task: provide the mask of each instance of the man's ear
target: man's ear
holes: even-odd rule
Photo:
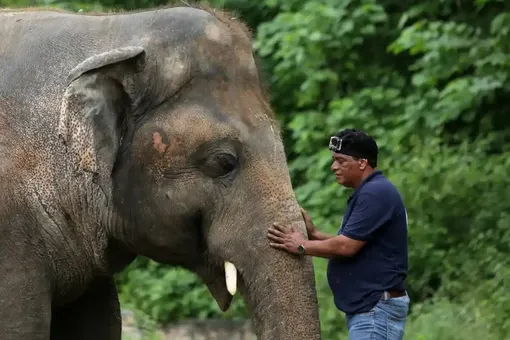
[[[366,159],[362,159],[364,158],[360,159],[360,170],[365,170],[368,164],[368,160]]]
[[[141,94],[136,90],[142,87],[139,83],[139,72],[144,69],[145,51],[142,47],[127,47],[113,50],[90,57],[79,64],[70,72],[68,79],[68,85],[63,95],[58,130],[59,137],[63,142],[75,163],[75,169],[78,173],[87,172],[92,173],[94,180],[99,181],[104,190],[112,171],[122,135],[122,125],[136,103],[140,100]]]

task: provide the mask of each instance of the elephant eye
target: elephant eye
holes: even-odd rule
[[[235,169],[237,162],[236,158],[233,155],[227,154],[216,155],[216,161],[223,174],[225,174],[229,173]]]
[[[209,157],[202,167],[202,171],[207,175],[214,178],[223,176],[227,175],[236,169],[237,165],[237,158],[233,155],[229,153],[215,153]]]

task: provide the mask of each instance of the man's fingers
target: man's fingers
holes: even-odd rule
[[[269,228],[268,230],[268,234],[269,233],[276,236],[281,237],[285,236],[284,235],[284,233],[283,233],[278,230],[274,228]]]
[[[270,233],[280,237],[285,237],[285,235],[295,232],[297,230],[292,226],[288,227],[284,227],[276,222],[274,224],[273,222],[273,227],[268,229],[268,230]]]
[[[273,227],[279,231],[283,233],[287,233],[288,232],[288,228],[285,227],[276,222],[274,224],[273,222]]]
[[[286,250],[285,246],[281,244],[273,243],[269,243],[270,246],[276,249],[285,250]]]
[[[271,240],[275,242],[277,242],[281,244],[284,243],[283,239],[279,237],[272,234],[268,234],[267,237]]]

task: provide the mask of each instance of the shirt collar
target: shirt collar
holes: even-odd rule
[[[361,189],[365,184],[372,180],[380,175],[382,175],[382,171],[381,170],[377,170],[375,171],[364,179],[360,184],[356,190],[350,195],[347,201],[349,203]]]

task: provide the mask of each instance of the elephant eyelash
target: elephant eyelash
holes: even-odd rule
[[[194,167],[190,167],[174,168],[166,169],[163,173],[163,177],[167,179],[178,179],[184,181],[193,179],[192,178],[191,174],[192,174],[194,170],[197,170],[197,168],[193,166]]]

